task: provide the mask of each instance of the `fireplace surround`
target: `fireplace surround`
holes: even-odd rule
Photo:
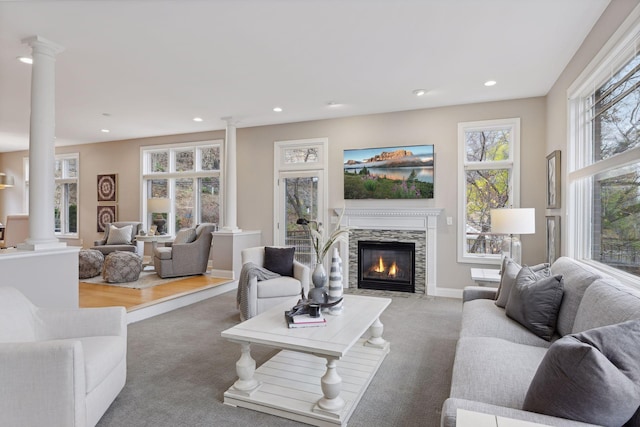
[[[357,240],[364,240],[410,242],[415,244],[415,293],[436,296],[436,290],[437,220],[443,209],[437,208],[416,208],[394,209],[370,208],[348,208],[344,209],[340,208],[333,209],[337,215],[342,214],[341,225],[350,228],[348,243],[341,242],[340,247],[344,267],[343,271],[344,287],[357,288],[358,271],[357,260]]]

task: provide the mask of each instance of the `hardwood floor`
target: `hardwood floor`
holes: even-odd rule
[[[79,307],[93,307],[124,306],[129,312],[195,292],[214,287],[230,282],[230,279],[213,277],[207,274],[200,276],[195,276],[145,289],[134,289],[79,282]]]

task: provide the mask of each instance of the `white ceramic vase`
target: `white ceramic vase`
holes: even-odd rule
[[[338,249],[334,247],[329,278],[329,288],[328,292],[329,298],[329,303],[337,301],[343,297],[342,267],[342,261],[339,255]],[[341,315],[343,311],[343,301],[329,308],[329,313],[333,315]]]

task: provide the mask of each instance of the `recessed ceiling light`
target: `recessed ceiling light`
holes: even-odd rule
[[[339,107],[343,105],[343,104],[332,101],[328,102],[327,101],[327,106],[330,107]]]
[[[280,107],[274,107],[273,110],[275,112],[281,112],[284,110]]]
[[[201,122],[204,120],[200,117],[195,117],[194,116],[193,121],[197,122]]]
[[[33,63],[33,59],[30,57],[25,56],[21,56],[16,58],[23,63],[27,64],[31,64]]]
[[[423,96],[428,92],[424,89],[417,89],[412,92],[415,96],[419,97]]]
[[[101,132],[105,133],[109,133],[111,131],[108,129],[101,129]]]
[[[488,87],[493,86],[497,84],[497,82],[493,80],[489,80],[484,83],[484,85]]]

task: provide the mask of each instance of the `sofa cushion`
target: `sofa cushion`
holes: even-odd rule
[[[289,296],[300,296],[302,288],[300,281],[294,278],[285,276],[275,278],[257,282],[257,294],[258,298],[269,298]]]
[[[640,352],[640,320],[633,320],[626,322],[589,330],[579,334],[566,336],[553,344],[542,361],[531,383],[524,402],[523,409],[535,412],[607,426],[620,426],[629,420],[640,406],[640,361],[637,357]]]
[[[582,332],[590,329],[640,318],[640,292],[623,285],[614,279],[609,278],[595,280],[592,285],[587,288],[577,311],[573,328],[574,333]]]
[[[34,314],[36,307],[21,293],[18,290],[11,287],[0,287],[0,343],[17,342],[31,342],[36,340],[36,322]]]
[[[558,313],[563,294],[563,280],[561,275],[536,279],[538,274],[525,267],[522,270],[524,279],[519,273],[516,285],[510,294],[506,309],[506,315],[515,320],[540,337],[550,341],[555,331]]]
[[[492,300],[482,299],[464,302],[460,336],[463,337],[471,336],[476,337],[491,337],[504,339],[516,343],[531,345],[542,347],[548,347],[551,343],[543,339],[532,333],[522,325],[506,316],[505,310],[496,306]]]
[[[497,338],[483,337],[461,337],[457,344],[453,370],[450,397],[478,401],[490,404],[521,409],[530,383],[536,372],[538,366],[546,353],[547,348],[519,344]]]
[[[186,228],[179,230],[172,244],[184,244],[193,242],[196,238],[196,232],[195,228]]]
[[[264,252],[264,263],[263,267],[271,271],[279,274],[283,276],[293,277],[293,264],[295,247],[285,248],[265,247]]]
[[[522,267],[510,258],[505,257],[502,264],[501,271],[501,278],[495,303],[498,307],[505,308],[511,290],[515,283],[516,276]]]
[[[114,245],[131,244],[132,229],[132,225],[128,225],[121,228],[118,228],[110,224],[106,245]]]
[[[551,271],[553,275],[562,274],[564,283],[564,292],[562,302],[558,316],[557,327],[558,333],[562,336],[569,334],[573,332],[573,325],[577,311],[583,296],[587,288],[596,280],[602,277],[602,274],[582,263],[580,263],[569,257],[561,257],[554,262],[551,266]]]

